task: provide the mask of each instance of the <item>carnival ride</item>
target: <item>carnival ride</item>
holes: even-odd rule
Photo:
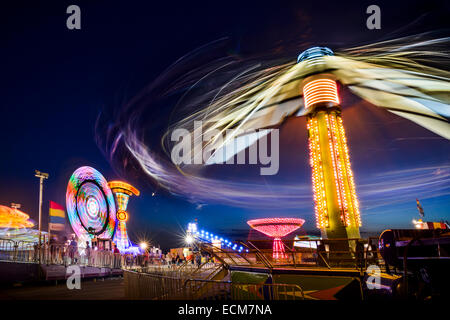
[[[126,221],[128,220],[128,214],[127,209],[129,197],[133,195],[139,196],[140,192],[134,187],[127,183],[120,181],[112,181],[107,183],[114,194],[116,199],[117,208],[118,208],[116,216],[117,220],[117,224],[116,231],[114,235],[114,242],[121,252],[128,252],[139,253],[141,250],[139,246],[133,245],[129,239],[127,231]]]
[[[281,238],[298,229],[304,224],[305,220],[297,218],[264,218],[262,219],[256,219],[247,221],[247,224],[252,228],[270,237],[274,238],[273,243],[273,253],[272,255],[273,259],[281,259],[286,258],[284,246],[283,241],[282,243]]]
[[[0,238],[7,240],[12,240],[16,242],[21,242],[31,244],[39,242],[39,231],[33,228],[35,223],[29,220],[29,215],[16,208],[11,208],[6,206],[0,205]],[[41,236],[42,235],[46,236],[47,232],[41,232]],[[5,245],[5,248],[1,248],[2,250],[9,249]]]
[[[203,149],[215,150],[206,162],[207,165],[224,163],[262,137],[269,134],[289,116],[306,116],[309,141],[310,160],[315,207],[316,225],[322,232],[322,237],[329,239],[360,238],[361,219],[355,184],[351,167],[348,145],[341,114],[341,108],[336,81],[348,86],[352,91],[375,105],[413,121],[450,140],[450,125],[446,108],[449,96],[442,93],[450,91],[446,72],[432,68],[415,65],[405,58],[413,54],[405,52],[401,55],[374,55],[374,57],[360,56],[354,57],[341,55],[337,57],[331,49],[324,47],[313,47],[299,54],[296,65],[286,65],[266,71],[244,85],[225,95],[220,96],[199,114],[202,118],[204,135],[208,134],[207,142]],[[218,137],[228,129],[225,141]],[[184,123],[193,121],[196,116],[184,121]],[[234,145],[240,146],[236,148],[230,148]]]
[[[450,115],[448,107],[450,103],[450,75],[446,67],[440,69],[434,66],[448,62],[448,43],[450,38],[426,39],[419,35],[334,52],[326,47],[313,47],[300,54],[297,60],[280,63],[281,59],[257,62],[231,58],[190,70],[189,75],[164,87],[161,96],[172,98],[173,92],[183,92],[172,114],[178,115],[163,135],[161,142],[167,155],[171,156],[175,146],[173,135],[178,128],[186,128],[199,144],[191,143],[190,161],[181,164],[171,158],[166,160],[149,147],[142,116],[151,114],[153,124],[155,113],[148,112],[153,96],[160,83],[156,82],[143,94],[130,101],[126,112],[119,112],[114,127],[109,121],[104,150],[115,157],[118,143],[122,143],[147,176],[174,194],[187,196],[190,200],[221,202],[237,206],[270,207],[280,209],[292,204],[293,188],[283,185],[271,187],[269,191],[255,183],[232,181],[206,176],[209,171],[190,164],[214,165],[226,163],[239,153],[255,144],[258,140],[271,134],[289,117],[305,116],[307,123],[316,223],[322,234],[320,238],[302,240],[315,242],[315,246],[302,244],[290,252],[293,265],[303,267],[288,270],[285,261],[267,261],[256,247],[250,252],[246,266],[237,256],[247,255],[220,250],[223,256],[234,256],[226,261],[236,261],[231,269],[240,280],[243,273],[257,281],[264,276],[269,281],[297,281],[307,286],[308,295],[314,299],[335,298],[352,286],[362,293],[361,280],[359,285],[354,285],[365,267],[360,258],[366,244],[371,249],[371,243],[360,242],[361,216],[350,160],[349,148],[342,120],[339,86],[345,86],[353,93],[371,104],[415,123],[446,139],[450,139]],[[314,272],[304,272],[302,259],[296,259],[299,249],[315,252]],[[158,79],[171,78],[178,68],[186,75],[187,65],[177,66],[178,62]],[[210,153],[204,162],[196,162],[196,148]],[[392,281],[386,288],[391,294],[400,288]],[[394,256],[397,265],[408,258],[400,253]],[[274,241],[273,253],[283,256],[279,249],[279,241]],[[404,240],[399,232],[399,242],[408,247],[410,239]],[[352,237],[355,245],[340,246],[341,241],[349,242]],[[384,279],[399,279],[388,273]],[[342,262],[349,257],[352,267]],[[393,245],[385,241],[388,252]],[[252,254],[261,258],[254,263]],[[272,274],[277,265],[283,266]],[[393,238],[389,233],[385,233],[386,238]],[[195,124],[201,120],[201,129]],[[430,242],[436,247],[436,242],[433,238]],[[376,253],[373,261],[379,262]],[[216,252],[210,245],[212,255]]]
[[[11,229],[32,228],[35,224],[29,220],[29,215],[21,211],[16,208],[11,208],[6,206],[0,205],[0,229]]]
[[[93,239],[110,240],[115,242],[120,251],[124,253],[128,252],[135,253],[139,253],[139,247],[132,244],[128,237],[125,222],[128,216],[126,210],[128,201],[129,193],[139,195],[138,190],[126,183],[117,181],[111,182],[111,187],[101,173],[92,167],[85,166],[77,169],[72,175],[67,186],[66,199],[66,206],[70,223],[79,240],[81,246],[85,245],[86,241],[90,243]],[[116,194],[117,205],[114,199],[114,194]]]
[[[277,196],[269,196],[267,191],[255,183],[220,180],[205,176],[207,171],[189,166],[196,163],[197,149],[210,156],[202,164],[206,165],[223,164],[264,137],[272,133],[289,117],[306,116],[309,136],[309,149],[315,209],[316,224],[325,239],[360,238],[361,217],[348,146],[342,118],[338,84],[345,86],[353,93],[372,104],[413,122],[445,138],[450,139],[449,103],[450,77],[447,70],[429,66],[448,57],[448,50],[442,48],[448,44],[449,38],[426,39],[426,35],[418,35],[334,52],[327,47],[313,47],[301,53],[296,61],[257,63],[232,60],[224,65],[210,66],[203,73],[201,68],[195,69],[185,81],[173,85],[177,90],[166,88],[164,92],[177,91],[186,84],[186,92],[176,105],[180,118],[175,118],[162,137],[162,144],[167,155],[171,155],[177,145],[170,139],[177,129],[185,127],[198,143],[191,144],[190,163],[176,163],[172,158],[168,161],[150,151],[141,131],[146,129],[137,122],[148,108],[149,101],[136,99],[139,103],[131,104],[126,114],[121,113],[116,137],[108,136],[108,150],[113,151],[118,140],[123,142],[132,157],[138,161],[145,174],[172,193],[203,201],[216,201],[238,206],[288,206],[294,197],[292,189],[284,185],[273,186],[270,191]],[[201,129],[194,124],[201,120]],[[219,85],[207,85],[210,81]]]

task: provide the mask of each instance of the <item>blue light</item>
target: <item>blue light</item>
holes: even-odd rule
[[[301,62],[305,60],[310,60],[316,58],[318,58],[324,56],[333,56],[334,54],[332,50],[326,47],[313,47],[304,51],[300,54],[299,55],[297,59],[297,63]]]

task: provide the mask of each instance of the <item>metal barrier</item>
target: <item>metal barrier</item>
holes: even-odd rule
[[[245,248],[240,252],[224,248],[217,248],[208,243],[200,243],[201,250],[206,251],[216,259],[222,263],[229,266],[237,265],[241,266],[258,267],[268,268],[270,270],[277,267],[311,268],[342,269],[351,269],[363,272],[368,265],[384,263],[379,259],[378,249],[370,240],[354,239],[317,239],[319,240],[302,239],[303,247],[294,246],[290,247],[288,244],[293,244],[294,240],[284,241],[283,243],[285,250],[284,254],[276,258],[273,258],[272,241],[268,240],[254,240],[239,243]]]
[[[35,243],[22,241],[16,242],[9,239],[0,239],[0,261],[7,261],[65,265],[76,264],[97,267],[132,269],[171,277],[210,279],[208,274],[213,272],[218,263],[226,267],[235,265],[251,267],[255,266],[271,269],[282,266],[307,268],[307,267],[332,269],[336,268],[355,269],[364,271],[369,264],[383,264],[377,249],[376,239],[363,240],[357,239],[310,240],[306,239],[299,240],[310,246],[303,247],[289,246],[293,241],[284,241],[285,252],[283,257],[273,258],[272,241],[256,240],[240,244],[246,249],[240,252],[223,248],[218,248],[206,243],[199,244],[200,248],[214,258],[215,263],[204,263],[200,267],[192,263],[185,262],[181,265],[161,265],[159,260],[152,260],[158,265],[153,265],[141,257],[128,254],[115,254],[111,251],[93,250],[87,252],[82,248],[75,248],[68,246],[53,244],[44,244],[40,247]]]
[[[0,239],[0,261],[7,261],[28,262],[32,262],[37,261],[37,257],[35,253],[37,246],[35,243],[22,241],[17,242],[9,239]]]
[[[68,265],[75,264],[94,267],[102,267],[114,269],[127,268],[133,268],[136,262],[133,255],[114,253],[112,251],[96,250],[91,250],[87,253],[84,248],[74,249],[69,246],[54,244],[42,244],[40,248],[37,243],[22,241],[15,241],[8,239],[0,239],[0,261],[32,263],[38,263],[50,265]]]
[[[233,283],[230,281],[222,281],[199,279],[185,279],[125,270],[124,273],[125,297],[131,299],[175,300],[280,300],[300,300],[304,299],[304,294],[302,289],[299,285],[289,284],[263,284]]]

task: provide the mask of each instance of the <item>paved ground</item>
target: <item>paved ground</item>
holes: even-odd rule
[[[123,278],[106,278],[103,280],[87,280],[81,282],[81,289],[77,290],[78,289],[69,290],[64,281],[55,285],[35,286],[37,285],[25,285],[22,287],[6,288],[0,288],[0,300],[51,300],[55,299],[62,300],[111,300],[124,299],[124,285]]]

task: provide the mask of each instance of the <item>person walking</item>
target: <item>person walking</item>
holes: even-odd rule
[[[91,248],[89,242],[90,241],[86,241],[85,258],[85,264],[88,265],[89,265],[91,254]]]
[[[166,264],[170,266],[171,262],[172,262],[172,258],[170,252],[168,252],[165,257]]]
[[[117,246],[113,244],[113,250],[112,248],[113,258],[113,267],[117,269],[121,268],[121,260],[120,251]]]
[[[49,241],[50,259],[50,264],[54,264],[55,259],[56,247],[56,241],[54,237],[52,237]]]
[[[149,263],[150,257],[148,250],[145,250],[144,257],[144,267],[147,267]]]
[[[72,264],[76,263],[76,259],[75,255],[77,250],[77,244],[75,240],[75,238],[72,238],[69,245],[69,250],[70,264]]]
[[[198,253],[195,258],[196,263],[198,268],[199,268],[202,262],[202,255],[199,253]]]

